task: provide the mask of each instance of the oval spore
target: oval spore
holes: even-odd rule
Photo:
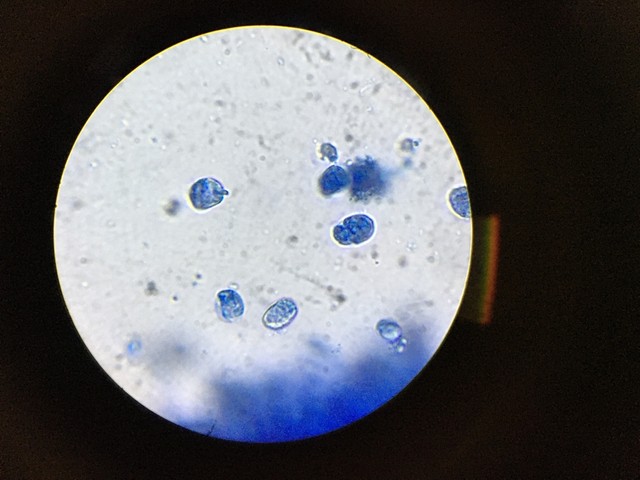
[[[358,245],[370,239],[373,235],[375,231],[375,224],[372,218],[365,214],[354,214],[343,219],[341,223],[334,226],[332,234],[334,239],[341,245]]]
[[[272,330],[279,330],[291,324],[298,314],[298,308],[294,300],[287,297],[279,299],[268,308],[263,315],[262,320],[264,326]]]

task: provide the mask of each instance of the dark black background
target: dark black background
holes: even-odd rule
[[[111,478],[638,478],[640,474],[640,430],[637,261],[639,255],[637,193],[640,146],[640,5],[636,2],[557,1],[524,7],[511,2],[345,0],[336,4],[301,1],[94,1],[42,2],[4,0],[0,2],[0,153],[2,262],[0,277],[0,479]],[[364,420],[325,437],[284,445],[246,445],[205,438],[170,424],[130,400],[93,361],[74,330],[59,291],[53,255],[52,226],[57,185],[69,151],[88,116],[115,84],[144,60],[182,40],[216,29],[248,24],[282,24],[325,32],[362,48],[396,70],[425,97],[450,134],[467,176],[476,218],[496,213],[501,219],[501,244],[494,318],[488,326],[460,317],[438,354],[416,381],[393,401]]]

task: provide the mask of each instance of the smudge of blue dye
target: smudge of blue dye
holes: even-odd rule
[[[189,193],[190,200],[194,208],[198,210],[207,210],[221,203],[225,196],[229,194],[220,181],[211,177],[205,177],[196,181],[191,187]]]
[[[346,188],[349,184],[351,180],[349,175],[345,169],[336,165],[332,165],[325,170],[320,177],[319,182],[319,187],[322,194],[328,196],[336,193]]]
[[[244,303],[242,297],[234,289],[224,289],[216,293],[216,311],[223,321],[231,322],[242,316],[244,313]]]
[[[326,142],[321,144],[318,150],[318,156],[323,160],[327,160],[331,162],[336,162],[338,159],[338,152],[336,147],[330,143]]]
[[[367,201],[374,196],[380,196],[384,194],[388,187],[384,172],[383,171],[376,160],[369,156],[363,158],[358,157],[351,163],[347,165],[348,170],[351,177],[351,198],[355,201]]]
[[[140,340],[138,339],[132,339],[127,345],[127,352],[130,357],[137,357],[141,354],[142,348],[142,344]]]
[[[455,214],[462,218],[470,218],[471,214],[468,192],[466,186],[461,186],[452,189],[449,193],[448,198],[451,207]]]
[[[376,325],[376,329],[379,334],[385,341],[389,343],[393,350],[401,354],[405,349],[408,341],[403,336],[402,329],[398,323],[391,319],[381,319]]]
[[[274,330],[279,330],[291,324],[298,314],[298,308],[294,300],[290,298],[285,297],[278,300],[267,309],[263,315],[262,320],[265,327]]]
[[[341,223],[334,226],[332,234],[334,239],[341,245],[358,245],[370,239],[373,235],[375,231],[375,225],[373,219],[369,216],[365,214],[355,214],[343,219]]]
[[[214,419],[210,416],[185,417],[183,411],[168,412],[168,417],[184,427],[203,434],[229,440],[266,443],[298,440],[325,434],[350,424],[364,417],[390,400],[404,388],[420,371],[434,352],[425,350],[422,332],[412,330],[409,334],[417,339],[414,347],[403,355],[390,356],[384,352],[368,352],[353,363],[339,365],[341,381],[337,382],[333,377],[325,378],[300,368],[294,374],[290,371],[270,371],[251,378],[229,377],[214,379],[205,393],[219,406],[215,414],[215,429],[210,429]]]

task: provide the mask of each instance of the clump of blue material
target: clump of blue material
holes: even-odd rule
[[[235,290],[229,289],[219,291],[216,295],[216,310],[222,319],[227,322],[231,322],[242,316],[244,312],[244,303],[242,297]]]
[[[341,223],[334,226],[333,231],[333,237],[339,244],[344,245],[360,244],[371,238],[375,230],[375,225],[372,218],[365,214],[356,214],[345,218]]]
[[[399,353],[403,352],[405,349],[408,341],[403,336],[402,329],[398,323],[391,319],[381,319],[376,325],[376,330],[383,339],[389,343],[393,350]]]
[[[374,196],[380,196],[386,192],[387,184],[384,178],[384,173],[376,160],[369,156],[363,158],[358,157],[347,167],[351,178],[351,189],[352,199],[356,201],[367,201]]]
[[[319,155],[322,160],[328,160],[331,162],[336,162],[338,159],[338,152],[336,147],[330,143],[326,142],[321,144],[318,151]]]
[[[274,330],[279,330],[291,324],[298,314],[298,308],[294,300],[290,298],[285,297],[278,300],[267,309],[263,315],[262,320],[265,327]]]
[[[464,218],[470,218],[471,214],[469,199],[467,190],[468,189],[464,186],[454,188],[450,191],[448,196],[450,205],[452,209],[459,217]]]
[[[207,210],[221,203],[225,196],[229,194],[220,181],[211,177],[205,177],[196,181],[191,187],[189,193],[190,200],[194,208],[198,210]]]
[[[350,181],[349,175],[345,169],[336,165],[332,165],[325,170],[320,177],[319,182],[319,187],[323,195],[328,196],[336,193],[344,189],[349,185]]]

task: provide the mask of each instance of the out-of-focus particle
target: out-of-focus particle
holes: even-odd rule
[[[318,148],[318,157],[322,160],[327,160],[331,162],[336,162],[338,159],[338,151],[336,147],[332,144],[327,142],[321,144]]]

